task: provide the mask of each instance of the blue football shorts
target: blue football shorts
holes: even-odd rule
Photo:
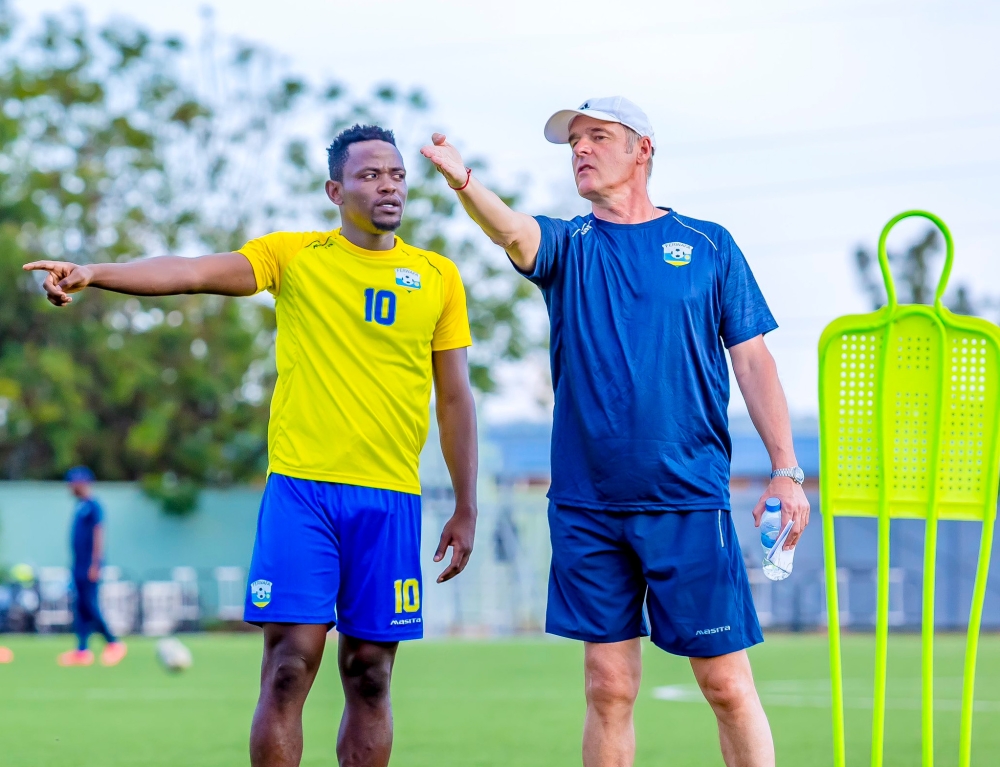
[[[552,549],[546,623],[547,633],[590,642],[609,643],[650,635],[654,644],[671,653],[691,657],[712,657],[738,651],[763,641],[737,536],[729,511],[663,512],[607,512],[551,505],[548,512]]]
[[[422,587],[420,560],[421,522],[420,495],[334,483],[299,479],[273,473],[268,478],[260,508],[252,562],[249,573],[244,619],[252,624],[279,623],[336,625],[341,633],[364,640],[387,642],[422,638],[423,632],[421,601]]]

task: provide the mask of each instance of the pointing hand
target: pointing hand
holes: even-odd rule
[[[43,286],[49,300],[53,305],[61,307],[71,303],[72,299],[69,294],[81,291],[88,286],[93,278],[92,269],[88,266],[56,261],[35,261],[22,266],[25,271],[47,271]]]

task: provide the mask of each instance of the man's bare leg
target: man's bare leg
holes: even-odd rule
[[[252,725],[250,741],[251,767],[299,767],[302,753],[302,709],[319,667],[326,641],[327,625],[300,625],[271,623],[264,625],[264,651],[261,675],[261,690]]]
[[[393,725],[390,695],[391,674],[398,643],[369,642],[341,634],[339,649],[339,666],[345,697],[345,707],[338,736],[337,751],[340,767],[387,767],[390,757],[393,735]]]
[[[750,663],[745,650],[729,654],[708,658],[690,658],[692,668],[703,693],[716,714],[723,757],[727,767],[775,767],[775,753],[769,725],[755,688]]]
[[[635,754],[635,735],[633,719],[633,710],[641,679],[641,651],[639,638],[615,643],[585,643],[585,685],[587,705],[583,739],[583,767],[632,767]]]

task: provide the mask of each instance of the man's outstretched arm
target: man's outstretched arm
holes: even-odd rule
[[[246,296],[254,294],[257,290],[253,268],[247,258],[240,253],[231,252],[191,258],[168,256],[141,259],[126,263],[107,263],[80,265],[58,261],[38,261],[27,264],[22,268],[28,271],[48,271],[43,285],[49,301],[56,306],[64,306],[72,301],[71,294],[90,286],[126,294],[151,296],[198,293],[209,293],[233,296]]]
[[[474,176],[470,177],[458,149],[447,143],[446,135],[435,133],[432,138],[433,144],[421,148],[421,153],[433,163],[451,187],[457,190],[468,182],[467,186],[456,193],[465,210],[491,240],[505,250],[514,264],[522,271],[528,273],[533,272],[541,239],[541,232],[538,222],[528,215],[514,211],[493,192],[480,183]]]
[[[742,343],[734,345],[729,349],[734,373],[747,406],[751,418],[769,454],[773,469],[791,468],[797,465],[793,444],[789,412],[774,360],[761,334]],[[752,512],[758,527],[767,497],[779,497],[782,505],[782,525],[794,519],[794,526],[783,548],[793,548],[809,521],[810,504],[801,486],[788,477],[776,477],[771,481]]]
[[[467,348],[432,352],[437,416],[442,451],[451,476],[455,497],[455,512],[444,527],[434,561],[442,561],[449,546],[453,551],[451,561],[437,579],[438,583],[451,579],[462,571],[468,562],[472,552],[478,510],[477,505],[478,445],[475,404],[469,383]]]

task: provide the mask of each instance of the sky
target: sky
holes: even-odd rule
[[[824,326],[838,315],[869,310],[852,267],[857,244],[873,245],[888,218],[911,207],[934,211],[950,225],[957,247],[951,284],[967,283],[976,298],[1000,294],[1000,141],[1000,2],[749,0],[611,4],[597,0],[478,3],[448,0],[383,0],[377,4],[354,2],[218,0],[212,4],[217,33],[265,43],[317,79],[336,78],[358,93],[385,80],[424,88],[432,102],[432,120],[464,153],[487,158],[494,177],[520,186],[525,212],[584,213],[589,205],[575,196],[567,148],[546,143],[541,129],[550,113],[596,96],[622,94],[638,103],[650,116],[659,144],[650,190],[653,202],[727,227],[743,250],[780,326],[768,339],[794,415],[813,416],[817,409],[817,341]],[[132,3],[125,0],[90,0],[79,4],[95,22],[124,15],[160,31],[197,39],[203,29],[202,2]],[[490,421],[544,416],[534,400],[544,380],[531,365],[505,369],[503,393],[486,404]],[[62,0],[14,3],[27,22],[68,7]],[[921,224],[899,225],[889,246],[904,246],[922,230]],[[731,413],[746,412],[734,384]]]

